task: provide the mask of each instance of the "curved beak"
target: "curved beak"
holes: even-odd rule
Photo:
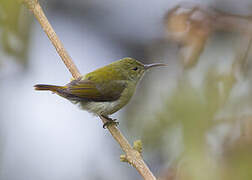
[[[159,63],[153,63],[155,64],[150,64],[144,65],[144,69],[147,70],[153,67],[165,66],[169,66],[167,64]]]

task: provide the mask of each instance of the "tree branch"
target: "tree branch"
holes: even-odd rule
[[[77,78],[81,76],[81,74],[63,46],[63,45],[50,24],[37,0],[23,0],[23,1],[32,12],[33,13],[45,32],[52,43],[56,49],[62,60],[74,78]],[[137,170],[143,178],[143,179],[148,180],[156,180],[156,179],[145,163],[142,157],[140,152],[139,152],[131,146],[127,140],[115,125],[109,125],[107,128],[111,134],[121,147],[122,149],[125,153],[125,158],[127,162],[137,169]],[[100,117],[104,124],[107,120],[105,118]]]

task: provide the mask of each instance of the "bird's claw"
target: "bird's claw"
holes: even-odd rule
[[[112,125],[118,126],[119,124],[119,122],[115,121],[118,119],[114,119],[107,117],[103,117],[106,118],[107,122],[104,123],[103,126],[104,129],[109,126]]]
[[[100,115],[101,118],[106,119],[105,124],[104,122],[103,127],[104,129],[109,126],[112,125],[118,126],[119,124],[119,122],[115,121],[118,119],[114,119],[107,117],[109,116]]]
[[[108,121],[103,124],[103,127],[104,129],[109,126],[112,125],[118,126],[119,124],[119,122],[112,120],[114,121]]]

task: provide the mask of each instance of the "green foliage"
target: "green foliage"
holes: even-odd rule
[[[176,151],[180,151],[179,155],[177,155],[173,167],[177,167],[177,178],[185,180],[232,179],[241,179],[248,180],[252,178],[250,171],[252,163],[249,153],[251,149],[251,143],[240,146],[222,146],[222,150],[224,151],[224,158],[219,160],[217,155],[212,152],[207,140],[207,137],[210,131],[223,122],[215,119],[219,113],[220,113],[227,103],[232,89],[236,81],[234,74],[232,71],[228,73],[218,73],[215,68],[210,68],[206,74],[202,86],[195,88],[190,82],[186,75],[180,80],[177,87],[169,97],[161,110],[157,113],[155,123],[148,125],[144,132],[144,144],[152,149],[158,150],[162,159],[167,159],[167,156],[175,156],[168,150],[173,148],[171,140],[178,141],[172,134],[174,131],[174,127],[179,127],[182,138],[181,145]],[[228,123],[232,124],[233,120]]]
[[[141,154],[143,150],[142,144],[141,140],[136,140],[135,142],[134,140],[133,147],[133,148],[139,152]]]
[[[0,37],[1,47],[0,51],[7,54],[12,56],[19,63],[23,65],[26,65],[27,61],[28,45],[30,29],[30,26],[31,22],[26,9],[16,0],[0,0]],[[0,61],[2,61],[6,59],[1,56],[0,57]]]

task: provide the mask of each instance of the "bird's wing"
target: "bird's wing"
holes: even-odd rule
[[[124,81],[113,81],[102,83],[97,83],[93,81],[85,79],[86,80],[75,80],[68,84],[65,93],[67,93],[69,98],[73,97],[72,98],[76,100],[84,100],[100,102],[113,101],[118,99],[121,95],[121,94],[126,87],[126,82]]]

